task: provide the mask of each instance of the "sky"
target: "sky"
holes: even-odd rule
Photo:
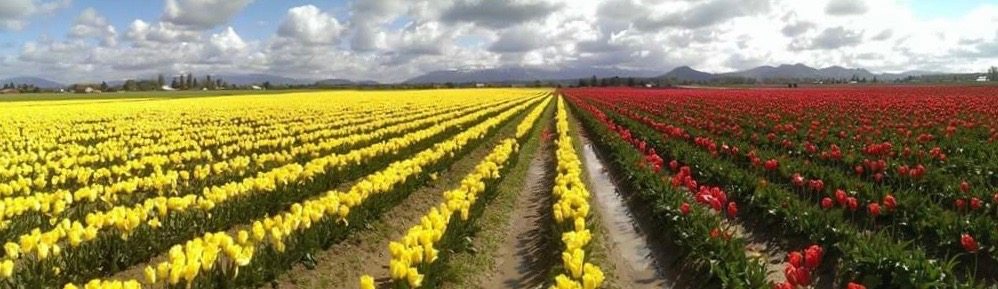
[[[684,64],[707,72],[725,72],[758,66],[801,63],[816,67],[838,66],[866,68],[878,73],[923,70],[947,72],[978,72],[998,63],[998,0],[598,0],[345,0],[323,1],[279,0],[0,0],[0,77],[36,76],[66,83],[153,77],[158,74],[238,74],[261,73],[311,79],[338,78],[397,82],[435,70],[524,66],[554,69],[600,67],[664,72]]]

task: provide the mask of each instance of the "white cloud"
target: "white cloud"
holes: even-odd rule
[[[322,45],[333,44],[338,41],[344,28],[335,17],[321,11],[317,7],[310,5],[295,7],[289,10],[285,19],[278,28],[277,34],[282,37],[293,39],[294,41],[308,45]]]
[[[864,0],[830,0],[825,8],[825,12],[830,15],[835,15],[839,16],[846,15],[856,15],[863,14],[867,12],[868,8]]]
[[[115,27],[109,24],[106,18],[98,13],[95,8],[85,8],[75,21],[75,24],[70,28],[69,35],[70,37],[79,39],[90,38],[100,39],[101,45],[108,46],[115,46],[117,43],[117,33]]]
[[[0,2],[0,31],[5,30],[21,30],[28,22],[29,18],[36,15],[52,13],[53,11],[67,7],[71,4],[71,0],[59,0],[42,2],[37,0],[4,0]]]
[[[239,12],[249,4],[253,0],[166,0],[164,12],[161,18],[164,21],[175,25],[197,30],[211,29],[226,23]]]

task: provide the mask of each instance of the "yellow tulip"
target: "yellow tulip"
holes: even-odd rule
[[[14,262],[8,259],[1,262],[0,263],[0,277],[6,278],[10,278],[12,276],[14,268]]]
[[[145,280],[148,284],[155,284],[157,281],[157,270],[150,266],[146,266],[144,270],[144,274]]]
[[[368,275],[363,275],[360,279],[360,289],[375,289],[374,281],[373,277],[372,277]]]

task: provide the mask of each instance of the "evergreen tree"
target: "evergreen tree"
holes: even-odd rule
[[[590,80],[589,85],[590,87],[594,87],[597,86],[598,81],[596,76],[594,75],[593,75]]]
[[[187,76],[186,88],[189,89],[194,89],[194,82],[192,73],[189,73]]]
[[[998,67],[994,66],[993,66],[989,68],[988,73],[988,79],[991,81],[998,81]]]
[[[587,86],[586,80],[584,78],[580,78],[578,83],[578,87],[583,87]]]
[[[209,89],[214,89],[214,83],[211,79],[211,76],[207,74],[204,83],[206,88],[207,87]]]
[[[185,80],[185,75],[181,74],[179,78],[179,84],[178,89],[185,90],[183,89],[187,89],[187,86]]]
[[[165,84],[165,79],[163,75],[164,74],[159,74],[157,80],[157,89],[161,89]]]

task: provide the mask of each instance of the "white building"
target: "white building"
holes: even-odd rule
[[[984,82],[988,81],[987,76],[981,75],[983,76],[979,76],[976,80],[978,82]]]

